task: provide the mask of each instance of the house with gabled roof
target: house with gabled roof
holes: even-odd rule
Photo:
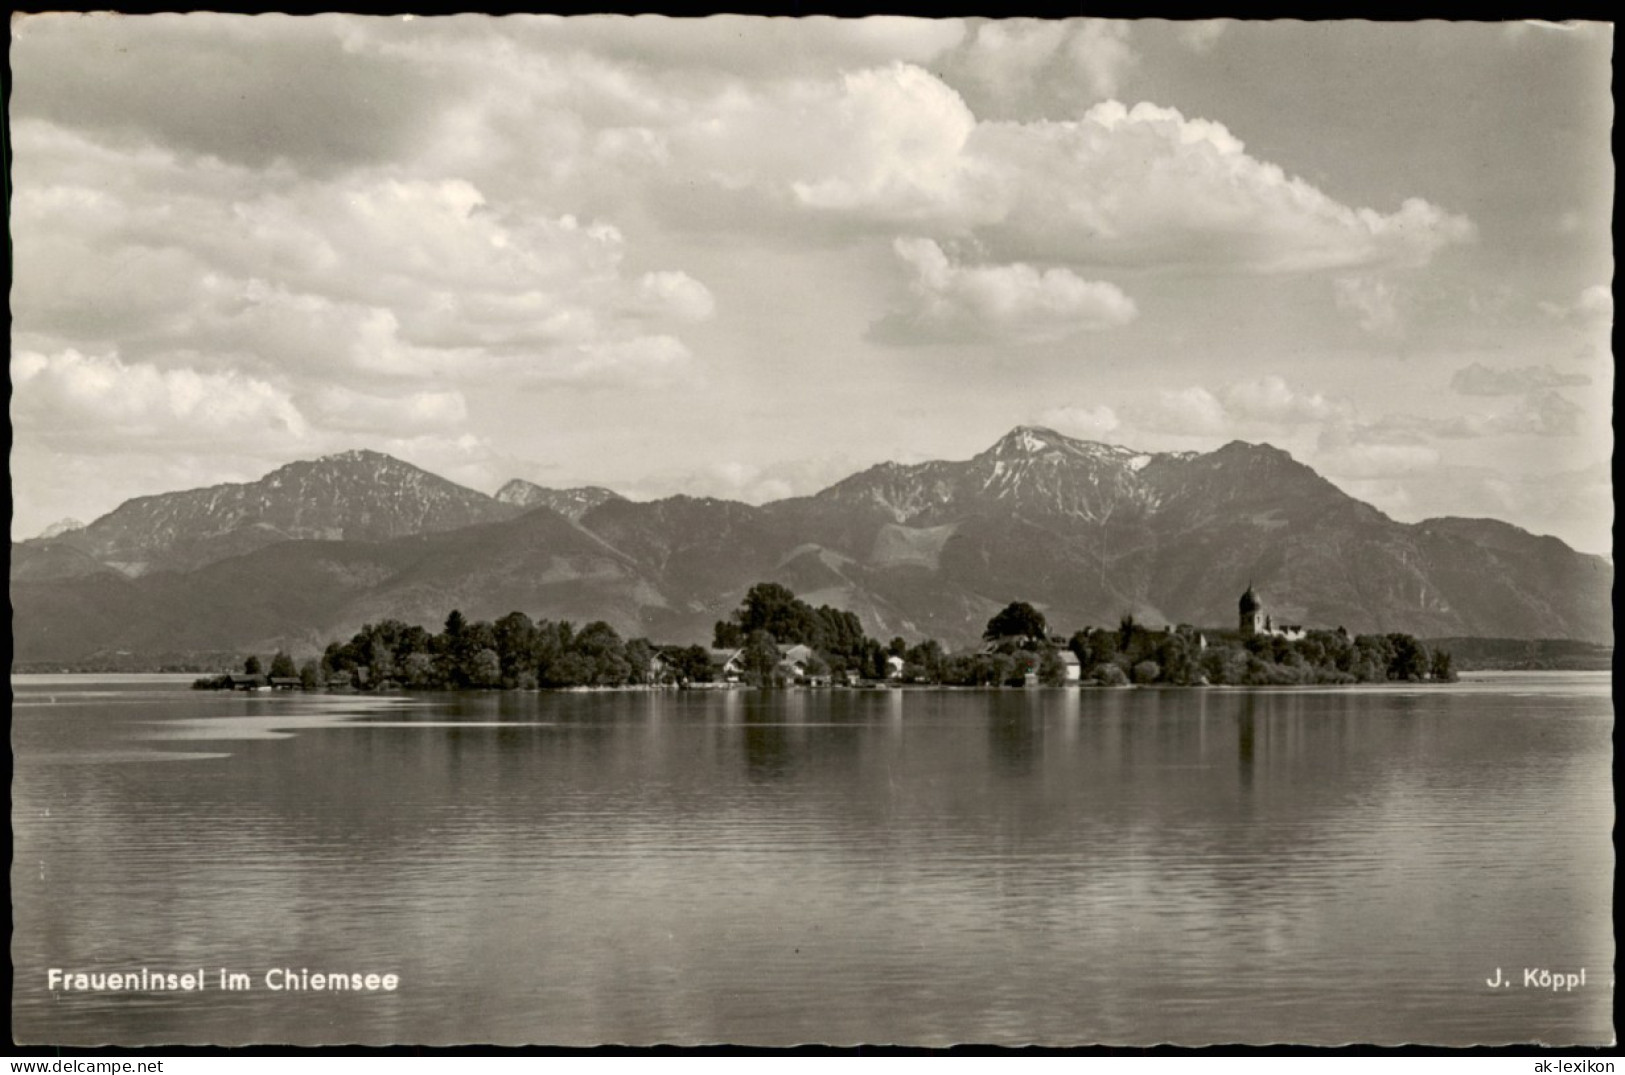
[[[743,648],[738,648],[708,649],[708,658],[711,668],[713,680],[717,682],[740,682],[744,676]]]
[[[815,652],[810,646],[800,643],[791,645],[778,647],[781,660],[799,664],[804,666],[811,660]]]

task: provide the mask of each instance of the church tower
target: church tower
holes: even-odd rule
[[[1243,638],[1267,633],[1267,618],[1261,601],[1250,584],[1248,588],[1239,600],[1239,630]]]

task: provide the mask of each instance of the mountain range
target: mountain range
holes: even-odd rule
[[[609,500],[624,499],[610,489],[592,486],[560,490],[546,488],[521,479],[514,479],[502,486],[495,495],[495,500],[524,509],[547,507],[572,519],[578,519],[588,511]]]
[[[451,609],[490,620],[516,609],[538,618],[607,621],[624,634],[677,642],[703,641],[757,580],[782,581],[806,601],[855,611],[871,635],[966,644],[1008,601],[1030,600],[1059,631],[1115,622],[1125,612],[1148,624],[1233,625],[1238,594],[1252,584],[1278,622],[1411,634],[1612,641],[1612,563],[1491,519],[1440,518],[1404,524],[1349,496],[1278,448],[1234,442],[1211,452],[1145,453],[1020,426],[971,460],[879,464],[813,495],[759,505],[683,496],[637,503],[598,486],[557,491],[515,480],[490,497],[384,455],[360,451],[289,464],[254,482],[137,498],[83,527],[12,545],[14,660],[74,662],[101,654],[283,648],[307,653],[385,617],[437,627]]]

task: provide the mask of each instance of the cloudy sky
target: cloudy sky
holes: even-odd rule
[[[131,496],[255,478],[283,463],[358,446],[384,451],[489,493],[513,476],[552,486],[603,483],[640,499],[682,492],[761,501],[815,490],[882,459],[968,458],[1022,422],[1146,450],[1211,449],[1233,439],[1274,443],[1401,521],[1443,514],[1496,516],[1600,554],[1611,549],[1611,31],[1603,25],[544,18],[47,15],[13,22],[13,536],[30,536],[65,515],[88,521]]]

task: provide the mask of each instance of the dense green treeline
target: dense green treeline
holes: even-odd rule
[[[879,679],[888,676],[889,656],[901,656],[907,647],[900,637],[886,645],[866,635],[856,614],[826,605],[814,608],[797,598],[786,586],[766,581],[751,587],[740,607],[727,619],[714,624],[712,645],[718,649],[744,649],[744,671],[750,682],[767,683],[778,675],[780,647],[805,646],[813,650],[809,672],[814,677],[854,675]]]
[[[989,620],[982,652],[943,658],[940,663],[905,669],[905,679],[963,685],[1019,685],[1030,677],[1047,686],[1069,681],[1061,654],[1069,653],[1077,660],[1077,680],[1100,685],[1289,685],[1456,679],[1451,652],[1429,648],[1412,636],[1402,633],[1350,636],[1344,631],[1309,631],[1301,640],[1265,635],[1243,638],[1226,634],[1213,637],[1185,625],[1153,631],[1124,616],[1116,629],[1085,627],[1065,641],[1049,634],[1043,615],[1026,603],[1017,601]]]
[[[904,679],[966,685],[1019,685],[1031,678],[1047,686],[1075,680],[1102,685],[1287,685],[1429,680],[1450,681],[1456,678],[1452,655],[1445,649],[1431,649],[1414,637],[1400,632],[1350,637],[1345,631],[1310,631],[1298,640],[1269,635],[1246,637],[1224,634],[1213,637],[1185,625],[1152,631],[1125,615],[1116,629],[1082,628],[1065,641],[1050,634],[1042,614],[1025,602],[1015,602],[989,620],[982,652],[956,655],[905,669]],[[1075,658],[1078,672],[1069,678],[1063,652]]]
[[[1455,680],[1452,654],[1442,649],[1432,651],[1412,635],[1397,633],[1350,636],[1344,631],[1311,630],[1298,640],[1268,635],[1242,637],[1225,634],[1213,638],[1188,627],[1149,631],[1126,616],[1115,631],[1090,627],[1073,635],[1068,646],[1079,660],[1085,678],[1105,684],[1256,685],[1344,684],[1361,682]]]
[[[291,656],[279,652],[272,662],[269,677],[297,677],[305,688],[520,689],[626,685],[652,682],[660,668],[655,647],[645,639],[625,639],[601,620],[578,628],[567,622],[533,621],[522,612],[511,613],[494,622],[467,620],[460,611],[452,611],[439,634],[393,619],[366,625],[347,642],[331,642],[319,659],[311,658],[295,669]],[[259,661],[251,657],[244,667],[247,675],[259,673]],[[198,686],[227,686],[223,681],[199,680]]]
[[[754,686],[887,680],[926,684],[996,686],[1082,682],[1104,685],[1273,685],[1455,679],[1451,655],[1403,633],[1351,636],[1342,631],[1311,631],[1298,640],[1266,635],[1211,638],[1189,627],[1149,630],[1125,615],[1116,629],[1088,627],[1065,639],[1051,634],[1042,614],[1026,602],[1013,602],[989,620],[980,649],[949,655],[935,639],[909,646],[900,636],[885,644],[867,636],[855,614],[825,606],[813,608],[777,583],[758,583],[729,618],[714,624],[713,647],[658,645],[643,638],[624,639],[603,620],[577,627],[567,621],[535,621],[516,611],[493,622],[469,620],[453,610],[438,634],[394,619],[366,625],[346,642],[332,641],[320,657],[297,664],[285,651],[275,654],[267,672],[255,656],[245,662],[244,675],[306,688],[521,689],[739,682]],[[226,676],[196,681],[199,688],[236,685]]]
[[[365,626],[348,643],[330,643],[322,658],[321,669],[328,674],[350,675],[358,687],[390,682],[412,689],[532,689],[540,687],[613,686],[646,682],[655,648],[645,639],[624,640],[610,625],[599,620],[578,628],[567,622],[533,621],[522,612],[512,612],[494,622],[468,620],[458,611],[451,612],[441,633],[430,636],[424,629],[392,620]]]

